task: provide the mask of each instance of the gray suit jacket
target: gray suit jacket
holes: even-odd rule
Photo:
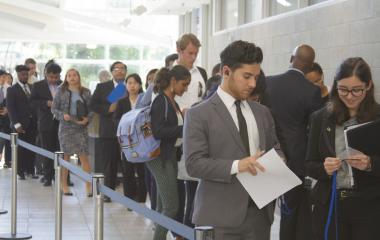
[[[214,94],[210,99],[192,108],[185,114],[184,135],[184,152],[186,160],[186,167],[190,176],[200,179],[195,199],[193,218],[193,222],[197,225],[207,225],[215,227],[237,227],[243,222],[247,212],[249,196],[234,174],[230,174],[233,161],[246,157],[244,146],[236,126],[228,110],[220,98],[218,94]],[[267,151],[274,147],[276,150],[281,151],[275,132],[274,122],[270,112],[266,107],[255,102],[249,101],[252,110],[256,120],[259,133],[260,149]],[[260,211],[267,211],[269,224],[273,223],[273,218],[274,204],[269,204]]]

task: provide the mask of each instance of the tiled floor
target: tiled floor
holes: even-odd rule
[[[43,187],[38,180],[33,180],[29,179],[25,181],[18,181],[18,199],[17,232],[32,234],[33,239],[42,240],[54,240],[54,193],[52,187]],[[72,189],[74,196],[63,196],[63,240],[93,240],[93,224],[94,220],[93,205],[92,199],[85,196],[84,183],[76,177],[71,177],[75,185]],[[120,240],[124,239],[133,240],[150,240],[153,236],[153,225],[151,221],[147,220],[133,212],[130,212],[120,205],[116,203],[106,203],[104,210],[104,240]],[[10,212],[4,215],[0,215],[0,233],[10,233],[10,228],[11,222],[10,218],[11,194],[11,169],[2,169],[0,166],[0,209],[5,209]],[[275,222],[272,228],[272,240],[278,240],[279,219],[277,213],[275,216]]]

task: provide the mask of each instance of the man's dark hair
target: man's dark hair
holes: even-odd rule
[[[45,71],[46,71],[46,74],[51,73],[56,74],[60,74],[62,70],[60,66],[54,62],[49,64],[48,64]]]
[[[127,72],[127,65],[124,63],[120,61],[117,61],[113,63],[110,68],[110,72],[112,72],[117,64],[122,64]]]
[[[29,71],[29,68],[25,65],[17,65],[15,68],[16,72]]]
[[[0,70],[0,76],[7,74],[7,72],[1,69]]]
[[[174,61],[178,59],[178,55],[179,54],[176,53],[168,55],[165,59],[165,67],[169,67],[169,63],[172,61]]]
[[[221,65],[222,64],[218,63],[213,67],[212,72],[212,76],[214,76],[218,74],[221,70]]]
[[[227,66],[233,70],[239,68],[243,64],[260,64],[263,60],[263,54],[261,48],[256,46],[255,44],[240,40],[231,43],[222,51],[220,55],[221,63],[221,67]]]

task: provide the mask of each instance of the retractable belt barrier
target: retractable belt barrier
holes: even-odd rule
[[[0,138],[11,140],[12,144],[12,217],[11,221],[12,231],[10,234],[0,234],[0,239],[29,239],[33,237],[28,234],[17,233],[16,229],[17,223],[17,149],[18,145],[45,157],[55,161],[55,220],[55,240],[62,240],[62,203],[61,178],[61,166],[67,169],[86,182],[92,182],[93,186],[94,210],[95,219],[94,226],[94,240],[103,240],[104,217],[103,196],[104,194],[114,201],[128,208],[162,226],[189,240],[214,240],[213,228],[208,226],[201,226],[193,229],[153,210],[141,205],[135,201],[109,188],[104,185],[104,175],[95,173],[92,175],[85,172],[80,168],[64,160],[62,151],[54,153],[28,143],[17,139],[18,133],[12,133],[11,136],[0,132]]]

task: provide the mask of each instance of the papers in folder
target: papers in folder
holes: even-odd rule
[[[270,150],[257,160],[265,169],[265,173],[258,170],[258,174],[254,176],[250,173],[246,172],[237,174],[238,179],[251,197],[260,210],[262,208],[283,194],[296,186],[301,184],[302,182],[286,165],[274,149]]]
[[[126,87],[125,87],[124,83],[119,83],[107,97],[108,102],[112,103],[111,104],[116,102],[120,99],[125,96],[126,91]]]

